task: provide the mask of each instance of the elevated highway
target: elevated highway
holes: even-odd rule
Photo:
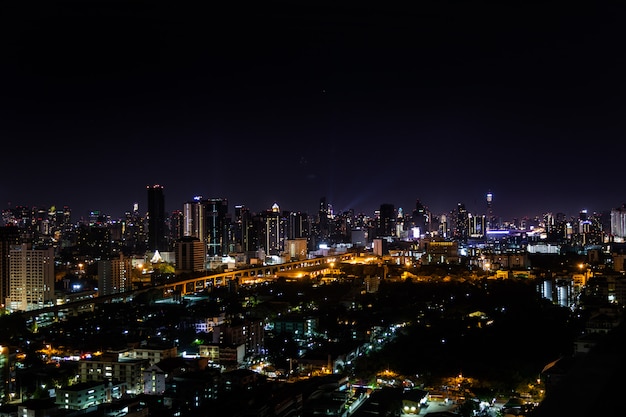
[[[307,276],[315,277],[328,271],[337,263],[353,261],[358,255],[353,253],[340,254],[273,265],[264,265],[222,273],[187,279],[174,281],[121,293],[90,297],[66,303],[18,313],[27,319],[49,316],[59,317],[59,313],[66,315],[75,315],[85,311],[93,311],[94,305],[100,303],[121,302],[130,300],[139,294],[156,289],[162,289],[165,297],[174,294],[182,296],[202,291],[207,288],[227,285],[234,280],[240,285],[247,285],[274,280],[282,276],[289,277],[295,279]]]
[[[300,278],[306,276],[314,277],[327,271],[335,263],[348,262],[355,259],[357,255],[353,253],[344,254],[303,260],[273,265],[265,265],[205,276],[204,277],[194,278],[164,284],[164,291],[166,294],[174,292],[184,295],[201,291],[209,287],[227,285],[232,281],[236,281],[241,285],[246,285],[263,282],[276,279],[282,276],[294,278]]]

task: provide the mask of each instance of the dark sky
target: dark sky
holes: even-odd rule
[[[485,193],[493,191],[495,212],[506,219],[552,211],[574,215],[580,210],[603,211],[625,203],[624,173],[626,148],[624,117],[625,35],[624,8],[609,3],[491,2],[405,2],[414,6],[350,2],[274,1],[191,6],[175,2],[63,1],[1,5],[0,42],[1,59],[0,126],[3,172],[0,187],[1,205],[71,206],[77,217],[97,209],[117,217],[137,203],[146,210],[147,184],[163,184],[168,210],[178,209],[195,195],[228,198],[230,207],[242,203],[254,211],[268,209],[275,201],[285,210],[314,212],[322,196],[338,210],[352,209],[369,214],[385,202],[410,212],[418,199],[437,214],[449,211],[462,201],[473,214],[485,213]]]

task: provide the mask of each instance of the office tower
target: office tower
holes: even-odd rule
[[[289,212],[285,214],[288,219],[288,222],[286,232],[288,239],[292,239],[307,238],[309,235],[309,227],[310,229],[308,214],[301,212]]]
[[[126,246],[134,253],[141,253],[145,252],[146,246],[146,233],[144,220],[139,212],[139,207],[137,203],[134,203],[132,212],[126,212],[124,222],[123,231],[122,231]]]
[[[13,245],[9,252],[9,294],[6,300],[6,307],[12,311],[27,311],[44,307],[54,302],[54,251],[52,247],[45,249],[33,249],[30,244]]]
[[[168,249],[166,244],[165,209],[164,191],[163,186],[159,185],[147,186],[148,196],[148,251],[165,251]]]
[[[183,205],[183,237],[195,237],[204,243],[206,239],[205,235],[206,231],[205,206],[201,196],[195,196],[192,201],[185,202]]]
[[[12,225],[8,225],[0,228],[0,307],[4,306],[5,301],[9,294],[9,253],[12,246],[19,245],[20,241],[19,227]]]
[[[221,198],[212,198],[203,201],[205,207],[206,225],[206,234],[207,252],[208,256],[222,256],[227,254],[229,245],[228,239],[229,235],[230,221],[228,217],[228,203],[227,199]]]
[[[454,229],[453,236],[456,239],[462,241],[466,241],[469,235],[469,215],[463,203],[459,202],[453,214]]]
[[[416,206],[411,215],[411,227],[419,230],[419,233],[417,237],[424,235],[430,231],[430,214],[425,206],[418,200],[416,202]]]
[[[377,237],[388,237],[395,236],[395,224],[396,218],[395,208],[393,204],[381,204],[377,221]]]
[[[323,241],[327,241],[330,235],[331,231],[331,219],[332,215],[330,206],[327,203],[326,198],[322,197],[320,200],[318,215],[318,219],[317,236],[318,240]]]
[[[235,208],[235,217],[233,229],[234,248],[236,252],[250,252],[258,250],[258,234],[255,225],[254,217],[248,208],[242,205],[237,205]]]
[[[498,228],[498,226],[495,218],[493,212],[493,204],[492,206],[493,199],[493,195],[490,190],[486,195],[487,209],[487,216],[486,214],[487,225],[486,223],[487,230],[496,229]]]
[[[121,253],[119,259],[105,260],[98,261],[98,291],[99,295],[106,295],[126,292],[132,290],[132,260],[123,256]]]

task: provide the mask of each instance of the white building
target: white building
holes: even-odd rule
[[[622,207],[611,210],[610,218],[611,224],[611,233],[616,239],[616,241],[623,240],[626,236],[626,205],[622,206]]]

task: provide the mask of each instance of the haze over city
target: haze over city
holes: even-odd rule
[[[175,210],[195,195],[228,199],[230,205],[241,204],[262,211],[277,202],[286,210],[314,211],[322,196],[337,209],[370,214],[384,202],[409,210],[418,198],[435,213],[447,212],[461,201],[473,212],[483,212],[486,191],[494,192],[494,212],[504,218],[539,215],[545,212],[603,211],[620,206],[626,198],[618,184],[625,149],[623,115],[624,60],[620,53],[622,7],[615,5],[588,7],[577,6],[426,2],[408,6],[273,1],[239,8],[222,4],[206,6],[111,2],[88,3],[66,2],[29,7],[15,3],[2,5],[3,93],[0,102],[0,134],[3,138],[5,175],[0,185],[1,205],[71,206],[77,218],[97,209],[116,217],[145,200],[145,187],[154,183],[165,186],[167,210]]]

